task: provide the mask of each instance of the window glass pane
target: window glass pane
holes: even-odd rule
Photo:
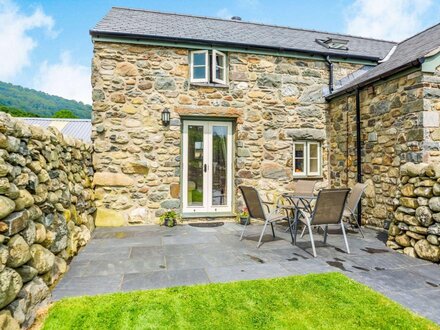
[[[303,173],[304,171],[304,159],[296,159],[295,162],[295,173]]]
[[[301,173],[305,172],[304,161],[304,153],[305,149],[303,144],[295,144],[294,163],[294,172],[297,173]]]
[[[318,145],[316,144],[310,144],[310,153],[309,157],[312,158],[317,158],[318,156]]]
[[[193,70],[193,78],[196,79],[202,79],[206,78],[205,73],[206,75],[205,67],[194,67]]]
[[[227,205],[227,158],[227,134],[228,134],[226,126],[213,126],[212,139],[212,205]]]
[[[302,144],[295,144],[295,158],[303,158],[304,156],[304,145]]]
[[[224,56],[217,54],[215,57],[215,62],[216,66],[220,66],[223,67],[224,65]]]
[[[193,53],[193,65],[198,66],[200,65],[205,66],[206,64],[206,54],[204,53]]]
[[[311,159],[309,160],[310,168],[310,172],[317,173],[318,171],[318,159]]]
[[[187,175],[188,181],[188,189],[187,202],[188,206],[203,206],[203,197],[204,193],[203,188],[203,160],[204,156],[203,143],[203,126],[188,125],[188,171]]]
[[[223,80],[224,80],[224,69],[219,67],[216,67],[216,79]]]

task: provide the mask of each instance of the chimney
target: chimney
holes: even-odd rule
[[[242,20],[242,18],[238,16],[233,16],[232,15],[231,20],[235,20],[240,21]]]

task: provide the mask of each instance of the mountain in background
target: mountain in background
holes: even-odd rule
[[[60,110],[64,109],[69,110],[77,117],[87,119],[91,118],[91,113],[92,109],[90,105],[56,96],[42,92],[3,82],[0,82],[0,106],[6,106],[30,115],[34,114],[40,117],[53,117],[54,114]]]

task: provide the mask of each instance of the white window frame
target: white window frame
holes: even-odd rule
[[[227,75],[226,68],[226,54],[216,50],[212,50],[211,64],[211,68],[212,78],[211,78],[213,82],[221,84],[226,84],[226,73]],[[218,79],[216,76],[216,71],[217,67],[223,69],[223,75],[224,73],[223,79]],[[224,65],[217,65],[216,62],[216,58],[219,54],[222,58],[222,64]]]
[[[319,142],[315,141],[309,141],[311,142],[307,142],[307,168],[307,175],[312,176],[317,176],[321,174],[321,147]],[[316,145],[317,147],[317,171],[313,172],[312,172],[310,168],[311,158],[311,154],[310,150],[312,145]]]
[[[320,141],[293,141],[292,160],[293,158],[292,166],[293,176],[295,177],[316,176],[320,176],[322,172],[322,147]],[[296,145],[303,145],[304,151],[304,157],[303,155],[304,163],[304,172],[295,172],[295,163],[296,159],[295,154],[295,149]],[[310,170],[310,145],[317,145],[317,164],[318,162],[317,171],[313,172]]]
[[[200,50],[198,51],[193,51],[191,52],[190,63],[190,80],[191,82],[200,83],[208,83],[209,81],[209,54],[208,50]],[[196,54],[205,54],[205,78],[194,78],[194,68],[197,67],[203,67],[200,65],[194,65],[194,55]]]
[[[294,141],[293,146],[293,161],[292,165],[293,169],[293,176],[306,176],[307,174],[307,162],[306,157],[308,153],[307,150],[307,146],[306,142],[302,141]],[[295,158],[296,150],[296,145],[303,145],[303,168],[304,168],[303,172],[296,172],[295,166],[296,156]]]

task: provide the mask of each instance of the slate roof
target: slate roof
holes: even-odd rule
[[[440,52],[440,24],[437,24],[399,43],[394,51],[388,60],[372,68],[362,75],[348,82],[348,83],[337,89],[329,96],[326,98],[330,99],[347,92],[353,91],[357,87],[362,87],[376,80],[381,79],[410,67],[420,65],[428,54],[434,50],[438,49]]]
[[[121,37],[135,39],[141,39],[199,43],[214,45],[219,45],[289,51],[296,51],[316,54],[368,59],[377,61],[385,57],[395,44],[394,42],[309,30],[224,19],[177,14],[125,8],[113,7],[109,12],[89,33],[95,37]],[[336,38],[348,40],[348,50],[342,50],[330,49],[316,42],[316,39],[326,39],[329,38]]]
[[[91,142],[91,135],[92,125],[90,119],[78,119],[44,118],[17,118],[25,121],[28,125],[34,125],[46,128],[50,126],[55,127],[63,134],[77,139],[80,139],[86,142]]]

